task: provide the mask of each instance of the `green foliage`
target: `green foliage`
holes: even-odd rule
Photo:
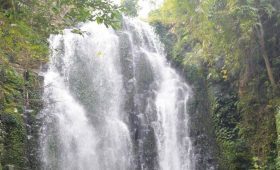
[[[259,24],[260,20],[260,12],[265,11],[267,15],[273,13],[273,10],[269,10],[268,5],[257,8],[257,4],[253,1],[242,1],[222,0],[192,1],[167,0],[164,5],[163,8],[158,11],[153,13],[150,18],[151,22],[155,22],[160,21],[165,24],[170,25],[174,29],[178,39],[177,49],[184,49],[183,45],[188,44],[192,47],[192,51],[185,52],[185,64],[198,64],[205,63],[211,67],[215,67],[216,62],[221,58],[223,58],[224,71],[228,73],[233,73],[240,69],[240,62],[246,55],[243,51],[250,50],[252,42],[254,39],[255,34],[254,30],[255,26]],[[229,77],[224,76],[224,80]]]
[[[209,99],[212,114],[215,126],[216,136],[220,151],[219,161],[222,169],[275,169],[275,160],[277,156],[276,149],[276,134],[275,119],[276,109],[275,98],[279,98],[279,87],[275,89],[268,73],[271,68],[276,84],[279,86],[280,80],[279,74],[280,70],[279,60],[280,18],[280,2],[276,0],[270,0],[266,1],[260,0],[248,0],[244,1],[238,0],[203,0],[205,1],[191,0],[184,1],[178,0],[166,0],[161,9],[153,12],[150,16],[150,22],[155,26],[157,31],[161,36],[161,40],[166,45],[168,57],[178,65],[187,71],[189,82],[197,82],[195,75],[203,76],[208,85]],[[271,66],[267,65],[266,56]]]
[[[1,125],[1,129],[3,137],[2,142],[3,148],[0,159],[2,165],[10,164],[19,165],[24,165],[24,147],[25,130],[22,116],[21,115],[23,104],[23,97],[21,93],[22,89],[23,82],[23,78],[19,75],[11,68],[7,66],[0,65],[1,78],[0,81],[0,91],[2,91],[2,94],[0,98]]]
[[[93,20],[98,22],[103,23],[108,26],[113,25],[117,22],[116,17],[119,13],[119,8],[110,1],[102,0],[59,0],[35,1],[13,0],[9,0],[6,2],[0,2],[0,6],[3,12],[7,17],[15,19],[23,19],[27,22],[35,26],[35,29],[41,29],[42,32],[53,31],[77,24],[77,23],[82,22],[89,20]]]
[[[25,137],[26,139],[24,124],[22,118],[12,116],[11,111],[10,113],[6,112],[8,113],[3,115],[2,116],[4,120],[5,132],[6,132],[4,144],[4,156],[1,162],[4,165],[10,164],[17,165],[17,169],[18,168],[25,163],[24,156],[24,147]]]
[[[139,7],[138,6],[138,0],[122,0],[121,4],[124,9],[124,13],[129,16],[135,17],[138,15],[138,11],[137,13]]]
[[[47,38],[50,33],[55,33],[64,28],[74,26],[78,23],[90,20],[105,24],[107,27],[110,26],[117,28],[120,24],[119,18],[120,14],[119,8],[108,1],[100,0],[86,0],[78,1],[68,0],[58,1],[54,0],[42,1],[34,1],[12,0],[5,2],[0,1],[0,50],[0,61],[16,63],[26,68],[36,68],[41,62],[45,62],[47,60],[48,50]]]

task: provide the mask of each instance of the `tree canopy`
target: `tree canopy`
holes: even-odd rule
[[[52,33],[57,33],[65,28],[74,26],[80,22],[84,22],[89,20],[96,21],[107,26],[117,27],[119,23],[120,8],[109,1],[103,0],[49,0],[45,1],[41,0],[2,0],[0,3],[0,50],[0,60],[3,62],[8,62],[15,63],[27,66],[34,67],[39,60],[45,61],[48,52],[47,37]]]

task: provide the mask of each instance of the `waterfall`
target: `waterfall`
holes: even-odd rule
[[[140,20],[123,17],[123,29],[117,31],[95,23],[89,22],[81,25],[80,29],[86,32],[82,35],[74,34],[70,29],[66,30],[60,35],[52,35],[49,40],[52,52],[48,69],[44,74],[45,79],[44,100],[45,106],[42,112],[43,122],[41,140],[42,156],[42,169],[77,170],[130,170],[134,169],[149,170],[190,170],[195,169],[195,159],[191,140],[189,136],[189,128],[188,101],[191,96],[191,89],[169,64],[165,57],[164,49],[152,27]]]

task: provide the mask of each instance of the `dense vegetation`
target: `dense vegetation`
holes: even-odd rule
[[[80,22],[91,20],[95,20],[99,23],[103,23],[107,26],[117,27],[119,23],[118,19],[119,13],[119,8],[108,1],[104,0],[0,0],[0,170],[12,168],[19,169],[39,169],[38,164],[38,155],[36,151],[38,126],[35,121],[36,115],[42,107],[41,95],[42,85],[42,80],[38,74],[39,67],[48,60],[48,43],[47,39],[51,33],[59,33],[63,28],[71,27]],[[78,29],[72,31],[79,34],[83,33]]]
[[[276,0],[206,0],[202,1],[196,0],[166,0],[161,8],[150,15],[150,21],[155,27],[165,45],[168,56],[176,66],[185,69],[187,80],[192,84],[197,96],[201,93],[200,89],[205,89],[208,95],[209,109],[212,115],[215,134],[219,152],[217,156],[220,169],[280,169],[280,133],[279,129],[280,125],[280,93],[279,89],[280,79],[280,1]]]

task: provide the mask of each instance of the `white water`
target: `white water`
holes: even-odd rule
[[[188,124],[187,103],[191,93],[190,89],[187,85],[170,66],[165,58],[164,50],[158,38],[151,27],[147,24],[138,20],[128,20],[127,23],[128,34],[133,37],[133,30],[135,31],[134,38],[140,40],[135,44],[133,44],[134,48],[134,56],[139,57],[137,53],[145,56],[152,67],[152,70],[155,77],[154,83],[158,86],[154,92],[156,97],[154,102],[156,107],[156,115],[157,119],[153,122],[150,122],[155,130],[155,134],[157,138],[157,144],[158,148],[160,169],[165,170],[181,170],[194,169],[194,164],[192,164],[191,159],[193,159],[191,141],[188,135]],[[147,111],[149,115],[151,111]]]
[[[165,58],[162,46],[152,28],[147,24],[136,19],[124,18],[124,29],[118,32],[93,23],[85,23],[81,29],[87,32],[84,36],[74,34],[69,30],[65,30],[63,35],[55,35],[50,38],[52,53],[49,69],[45,74],[45,86],[44,97],[46,106],[42,113],[44,117],[44,125],[42,129],[42,153],[43,169],[82,170],[122,170],[143,169],[150,170],[154,169],[169,170],[190,170],[195,168],[191,141],[189,137],[187,103],[191,93],[190,88],[170,66]]]

